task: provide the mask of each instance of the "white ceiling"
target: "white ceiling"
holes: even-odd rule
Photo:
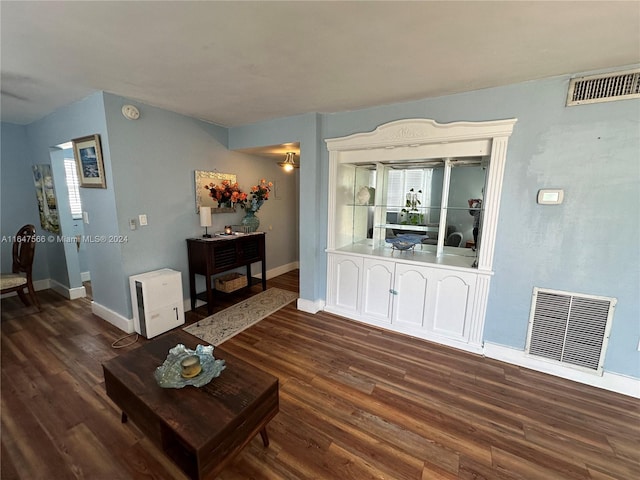
[[[336,112],[473,90],[575,72],[624,66],[640,62],[640,2],[453,2],[267,2],[91,2],[0,2],[1,29],[1,120],[26,125],[95,91],[102,90],[225,126],[233,126],[309,112]]]

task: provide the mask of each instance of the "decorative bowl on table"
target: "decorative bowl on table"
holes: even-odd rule
[[[403,250],[407,250],[411,249],[415,247],[416,243],[406,241],[402,241],[398,239],[390,239],[386,241],[391,244],[393,249]]]
[[[169,354],[163,364],[156,369],[154,376],[159,386],[163,388],[182,388],[188,385],[196,387],[201,387],[209,383],[213,378],[218,377],[225,368],[225,360],[215,359],[213,355],[214,346],[210,346],[197,345],[195,350],[187,349],[183,344],[179,344],[169,350]],[[192,376],[183,374],[183,361],[189,365],[193,365],[189,360],[195,356],[199,357],[201,370],[196,374]]]
[[[413,234],[402,234],[392,238],[386,239],[387,243],[391,244],[393,249],[405,251],[407,250],[414,249],[417,244],[421,244],[421,242],[424,236]]]

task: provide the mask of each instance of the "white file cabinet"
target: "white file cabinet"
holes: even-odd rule
[[[135,331],[147,338],[151,338],[172,329],[185,323],[182,290],[181,272],[169,269],[162,269],[129,277],[133,311]]]

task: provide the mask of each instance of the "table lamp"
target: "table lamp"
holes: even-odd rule
[[[202,238],[211,238],[211,234],[208,234],[207,228],[212,226],[211,207],[206,207],[202,206],[200,209],[200,225],[205,228],[205,233]]]

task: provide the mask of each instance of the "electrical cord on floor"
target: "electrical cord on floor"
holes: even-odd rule
[[[135,332],[131,333],[118,339],[112,343],[111,347],[115,349],[124,348],[130,346],[137,342],[139,338],[139,334]],[[120,342],[134,335],[135,335],[135,339],[132,341],[126,344],[122,345],[116,345]]]

